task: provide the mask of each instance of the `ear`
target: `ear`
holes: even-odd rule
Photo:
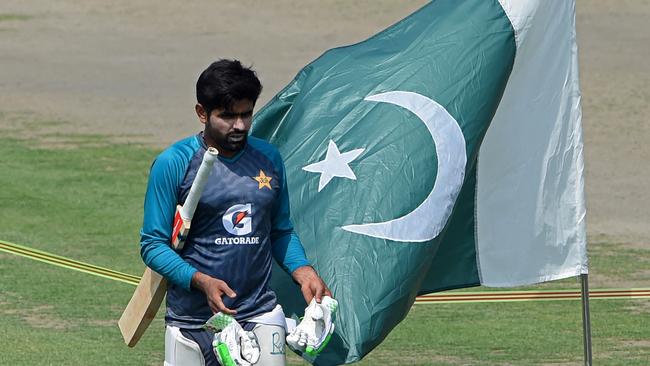
[[[203,124],[207,124],[208,120],[208,116],[205,109],[204,108],[201,104],[196,104],[195,106],[195,110],[200,122]]]

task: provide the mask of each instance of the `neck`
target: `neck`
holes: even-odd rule
[[[237,154],[237,151],[234,151],[226,149],[221,146],[212,139],[204,132],[202,132],[201,135],[202,138],[207,147],[211,147],[216,148],[221,156],[227,158],[231,158]]]

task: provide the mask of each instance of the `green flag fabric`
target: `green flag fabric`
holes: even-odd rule
[[[355,362],[374,349],[407,314],[417,295],[441,290],[481,285],[512,286],[561,278],[586,272],[579,95],[575,57],[574,4],[569,1],[465,1],[435,0],[401,21],[364,42],[327,51],[305,68],[255,116],[252,134],[277,145],[285,161],[293,221],[309,259],[330,287],[339,303],[335,332],[326,350],[312,362],[323,365]],[[287,274],[275,269],[272,282],[286,313],[301,315],[306,305]],[[536,251],[547,255],[539,259]]]

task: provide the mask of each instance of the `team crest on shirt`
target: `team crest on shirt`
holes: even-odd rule
[[[271,176],[267,176],[263,170],[260,170],[259,175],[252,178],[258,182],[258,189],[267,188],[270,190],[272,189],[270,183],[273,178]]]
[[[215,239],[215,244],[220,245],[242,245],[259,244],[259,237],[246,237],[245,235],[252,233],[252,218],[253,212],[251,203],[245,204],[237,204],[230,207],[223,215],[222,220],[225,230],[236,237],[220,237]]]

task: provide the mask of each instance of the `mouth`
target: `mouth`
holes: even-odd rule
[[[240,133],[233,133],[228,136],[228,140],[231,142],[236,143],[243,142],[246,138],[246,134]]]

